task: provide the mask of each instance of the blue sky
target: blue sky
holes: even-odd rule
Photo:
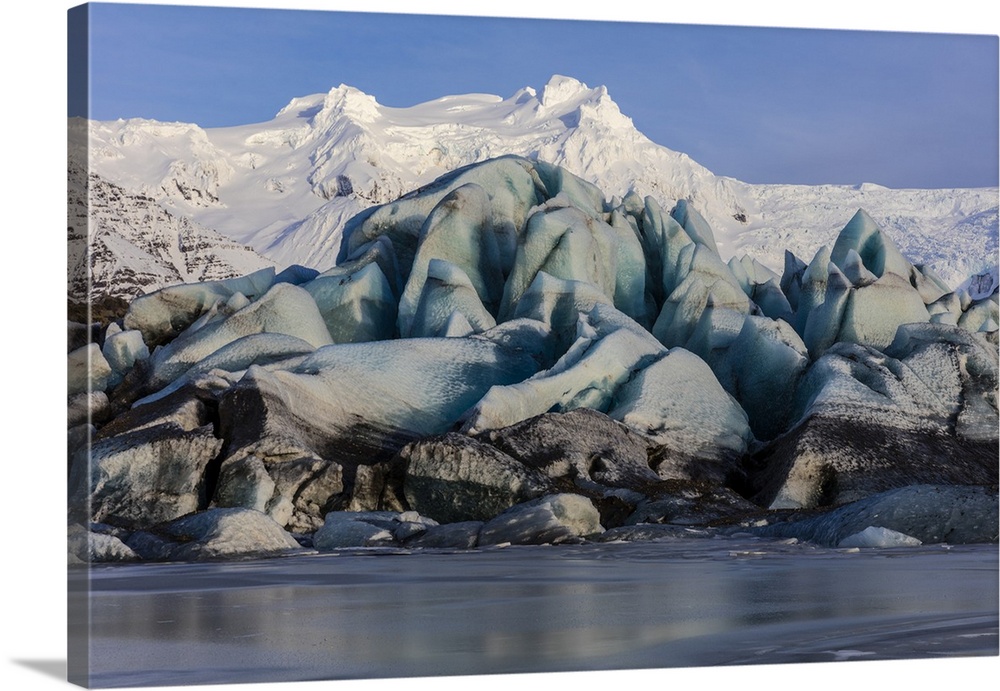
[[[207,127],[268,120],[293,97],[325,91],[344,82],[374,95],[381,104],[405,106],[452,93],[482,92],[508,96],[524,85],[539,88],[555,73],[571,75],[593,86],[602,84],[639,129],[656,142],[684,152],[717,173],[753,182],[838,183],[874,182],[893,187],[972,187],[997,185],[998,113],[997,36],[727,27],[560,20],[484,18],[222,8],[98,4],[91,6],[91,116],[98,119],[137,117],[194,122]]]

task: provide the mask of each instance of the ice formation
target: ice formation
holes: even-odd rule
[[[875,526],[870,526],[861,531],[848,536],[842,539],[837,546],[841,548],[861,547],[865,548],[880,547],[899,547],[918,546],[922,544],[920,540],[891,529]]]
[[[334,275],[327,272],[302,286],[313,298],[334,343],[351,343],[391,339],[396,333],[397,302],[389,281],[377,262],[372,260],[349,273]]]
[[[468,166],[443,176],[429,185],[386,205],[375,207],[353,218],[344,228],[344,247],[341,251],[342,258],[378,236],[388,236],[396,250],[404,276],[408,277],[424,224],[436,206],[455,190],[467,184],[474,184],[488,191],[490,219],[488,229],[497,239],[502,270],[506,273],[512,263],[517,234],[522,226],[529,210],[537,203],[539,181],[532,168],[521,159],[514,157],[503,157],[480,164]]]
[[[453,190],[432,210],[421,230],[419,245],[406,286],[400,299],[399,320],[399,334],[408,337],[431,261],[447,261],[462,271],[488,312],[496,315],[503,287],[503,282],[498,243],[492,227],[492,216],[488,195],[481,186],[470,183]]]
[[[744,455],[752,438],[745,411],[721,386],[706,363],[690,352],[676,347],[639,371],[617,391],[609,416],[652,438],[664,448],[669,449],[673,458],[655,468],[663,479],[677,478],[680,471],[688,472],[677,459],[698,458],[706,468],[701,474],[719,480],[732,468],[736,460]]]
[[[340,513],[384,509],[400,515],[410,509],[445,523],[482,521],[484,525],[426,537],[450,544],[576,540],[629,520],[690,520],[702,505],[706,516],[731,515],[749,498],[762,510],[838,505],[916,483],[989,486],[996,483],[998,292],[950,291],[931,269],[911,264],[869,214],[858,210],[831,247],[816,248],[808,265],[789,251],[780,275],[749,255],[723,261],[712,225],[690,199],[666,208],[633,192],[608,201],[596,186],[550,163],[510,155],[455,170],[411,194],[360,213],[346,225],[338,264],[321,272],[303,267],[161,290],[133,301],[124,319],[69,353],[72,438],[85,438],[97,426],[91,468],[79,457],[72,470],[74,496],[89,496],[93,520],[110,520],[140,530],[205,509],[246,509],[290,531],[316,533],[317,547],[404,544],[431,524],[373,515],[347,523]],[[894,545],[895,537],[861,535],[849,539]],[[99,405],[100,415],[80,415],[81,406]]]
[[[275,272],[271,267],[243,277],[212,282],[183,284],[169,287],[137,298],[131,302],[124,320],[126,328],[139,330],[148,344],[158,344],[175,336],[193,323],[207,311],[229,300],[238,294],[248,298],[258,297],[266,292],[274,282]]]
[[[256,301],[240,308],[230,315],[206,313],[171,342],[155,352],[150,358],[153,382],[157,384],[169,383],[198,363],[224,347],[245,336],[268,332],[288,335],[302,340],[314,347],[331,344],[332,339],[316,304],[308,292],[290,284],[282,283],[275,285]]]

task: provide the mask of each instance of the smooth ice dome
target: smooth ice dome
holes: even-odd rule
[[[635,374],[630,380],[618,389],[608,415],[645,434],[679,455],[705,457],[728,463],[743,454],[752,438],[746,414],[736,401],[724,390],[706,363],[692,353],[679,348],[674,348]],[[676,476],[677,470],[672,464],[660,464],[659,473],[665,480]]]
[[[396,332],[397,300],[390,283],[376,260],[369,263],[359,263],[360,267],[349,273],[333,274],[327,272],[302,286],[312,297],[323,319],[333,343],[348,343],[381,340],[392,338]]]
[[[131,303],[124,320],[126,328],[139,330],[147,344],[157,344],[168,338],[172,338],[212,308],[225,303],[238,293],[246,297],[254,297],[264,294],[273,285],[275,274],[274,269],[263,269],[247,276],[219,281],[172,286],[140,297]]]
[[[252,408],[266,427],[273,415],[289,417],[273,430],[278,436],[294,436],[298,430],[320,443],[315,450],[322,457],[338,458],[338,440],[368,429],[365,435],[414,437],[444,433],[493,386],[502,386],[525,379],[536,372],[537,364],[527,355],[505,349],[481,338],[424,338],[353,344],[339,344],[320,348],[286,370],[269,371],[252,366],[231,393],[226,406],[234,411]]]
[[[594,220],[575,207],[558,204],[539,209],[528,219],[522,239],[519,243],[512,271],[505,287],[500,308],[500,318],[508,317],[521,297],[532,283],[538,273],[543,272],[558,279],[585,282],[596,287],[612,301],[617,284],[618,235],[609,225]]]
[[[376,207],[353,218],[344,228],[344,239],[340,260],[377,237],[385,235],[390,239],[398,257],[405,278],[409,275],[424,224],[434,208],[456,189],[468,184],[475,184],[488,191],[490,219],[489,229],[497,239],[503,272],[509,270],[516,243],[515,237],[529,211],[538,202],[537,189],[538,181],[527,161],[513,157],[502,157],[481,164],[458,169],[440,178],[429,185],[384,206]]]
[[[280,333],[300,339],[313,347],[319,347],[332,343],[332,339],[315,302],[306,290],[286,283],[273,286],[265,295],[228,316],[222,314],[202,324],[195,322],[183,333],[150,357],[153,382],[166,383],[172,381],[203,359],[240,338],[254,334],[268,332]]]

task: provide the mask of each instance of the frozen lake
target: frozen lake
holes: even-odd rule
[[[519,547],[468,552],[369,550],[230,563],[102,566],[91,570],[92,684],[105,687],[425,675],[528,672],[983,655],[998,655],[998,546],[944,546],[852,551],[752,539],[687,539],[646,543]],[[85,572],[70,574],[80,584]]]

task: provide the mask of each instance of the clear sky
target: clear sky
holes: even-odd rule
[[[268,120],[293,97],[326,91],[342,83],[360,88],[387,106],[407,106],[449,94],[475,92],[508,96],[525,85],[541,88],[553,73],[571,75],[592,86],[605,85],[624,113],[653,141],[686,153],[715,172],[751,182],[842,183],[873,182],[893,187],[977,187],[998,185],[998,38],[991,36],[703,26],[619,22],[432,16],[251,9],[98,4],[91,6],[91,118],[139,117],[194,122],[207,128]],[[70,101],[71,115],[83,114],[80,106]]]

